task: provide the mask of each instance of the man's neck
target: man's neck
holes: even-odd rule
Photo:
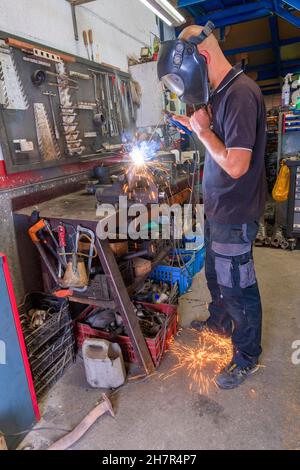
[[[232,66],[226,59],[222,58],[222,60],[218,61],[219,60],[214,60],[209,64],[208,69],[208,73],[210,85],[213,91],[217,89],[220,84],[231,70]]]

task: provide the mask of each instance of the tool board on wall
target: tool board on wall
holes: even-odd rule
[[[0,33],[0,141],[7,172],[12,173],[84,161],[105,155],[117,150],[125,136],[130,134],[135,127],[136,112],[133,96],[132,82],[129,74],[98,63],[57,51],[51,50],[45,46],[36,45],[24,40]]]

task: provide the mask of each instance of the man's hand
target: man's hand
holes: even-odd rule
[[[200,109],[194,113],[190,119],[190,124],[192,128],[192,130],[196,133],[200,140],[201,140],[201,136],[210,130],[211,125],[212,121],[212,115],[210,106],[208,106],[207,109],[203,108]]]
[[[181,115],[173,115],[173,119],[179,122],[190,130],[194,131],[207,149],[212,157],[217,163],[228,175],[234,179],[238,179],[248,172],[251,161],[253,151],[244,149],[226,149],[224,144],[211,129],[212,117],[212,113],[209,105],[206,109],[202,108],[193,114],[191,118]],[[183,130],[178,132],[180,132],[184,134]]]
[[[173,120],[174,120],[178,122],[187,128],[191,131],[193,130],[190,123],[190,119],[188,116],[182,115],[172,115]],[[184,131],[180,130],[178,131],[183,134],[184,134]]]

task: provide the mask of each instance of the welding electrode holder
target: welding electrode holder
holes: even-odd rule
[[[167,120],[172,126],[176,127],[182,131],[189,136],[193,136],[193,132],[179,122],[174,119],[172,114],[168,112],[165,112]],[[203,105],[196,105],[194,106],[194,110],[195,112],[201,109],[203,109],[207,111],[208,107],[206,104],[201,104]]]
[[[166,115],[167,122],[173,126],[176,127],[182,131],[186,134],[190,136],[192,136],[192,131],[187,128],[187,127],[183,125],[179,122],[174,119],[173,118],[172,114],[171,114],[167,112]]]

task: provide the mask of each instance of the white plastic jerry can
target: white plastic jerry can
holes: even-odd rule
[[[87,382],[92,388],[116,388],[120,386],[125,382],[126,374],[124,362],[120,346],[116,343],[112,343],[103,339],[95,338],[85,339],[82,348],[83,357]]]

